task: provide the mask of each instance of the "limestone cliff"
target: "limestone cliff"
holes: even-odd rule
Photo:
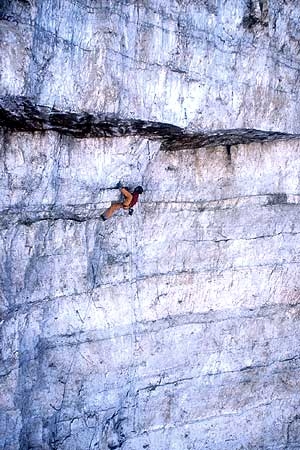
[[[300,365],[299,208],[300,196],[299,89],[300,85],[299,26],[300,5],[296,1],[170,0],[127,1],[89,0],[1,0],[0,76],[0,297],[1,331],[0,450],[114,450],[185,450],[300,449]],[[114,187],[118,179],[131,186],[142,184],[145,190],[132,218],[122,211],[105,223],[98,219],[103,209],[120,196]]]

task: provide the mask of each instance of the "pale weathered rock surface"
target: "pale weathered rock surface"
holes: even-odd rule
[[[54,106],[61,110],[67,109],[113,113],[123,117],[169,122],[175,125],[199,129],[240,128],[254,128],[299,133],[299,71],[300,5],[298,1],[270,0],[146,0],[120,1],[98,0],[1,0],[1,94],[22,95],[33,98],[38,104]]]
[[[163,153],[155,143],[135,139],[79,140],[47,132],[47,135],[15,134],[2,136],[1,225],[2,357],[2,404],[1,441],[4,449],[26,448],[177,449],[298,448],[300,440],[298,421],[299,394],[299,178],[300,146],[283,143],[233,147],[230,162],[225,148]],[[99,212],[118,194],[108,189],[118,178],[147,186],[143,200],[133,218],[121,213],[106,224],[99,221]]]
[[[1,108],[0,163],[0,278],[1,335],[0,450],[112,450],[185,450],[300,449],[300,326],[299,258],[300,140],[268,141],[282,136],[270,132],[299,134],[299,2],[269,1],[112,2],[95,0],[51,1],[4,1],[1,5],[1,98],[29,102],[33,128],[20,127],[13,123],[14,109]],[[114,187],[120,178],[126,185],[142,184],[146,189],[132,218],[122,211],[105,223],[99,220],[100,212],[119,196]],[[95,136],[83,130],[80,139],[69,128],[74,125],[80,130],[80,119],[88,116],[111,119],[111,138]],[[40,112],[47,114],[56,107],[60,130],[39,128]],[[214,147],[191,148],[205,143],[200,135],[204,129]],[[253,142],[245,145],[241,139],[246,129]],[[163,147],[164,131],[169,139]],[[233,134],[239,145],[228,139]],[[142,128],[132,133],[132,125]]]

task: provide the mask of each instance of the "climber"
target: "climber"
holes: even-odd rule
[[[129,211],[129,215],[133,215],[133,207],[138,201],[139,195],[143,193],[143,189],[142,186],[137,186],[132,193],[131,193],[127,187],[122,187],[122,185],[119,181],[117,187],[121,192],[125,198],[122,202],[112,203],[110,207],[101,215],[102,220],[105,221],[111,217],[114,213],[120,209],[124,209]]]

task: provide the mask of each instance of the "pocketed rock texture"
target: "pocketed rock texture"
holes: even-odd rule
[[[271,449],[298,448],[300,444],[299,309],[299,179],[300,145],[283,143],[232,147],[230,161],[225,148],[162,152],[157,144],[134,138],[79,140],[50,133],[42,134],[2,134],[1,183],[1,289],[2,304],[1,441],[3,449],[131,449]],[[126,182],[142,183],[147,189],[133,217],[121,212],[105,224],[99,220],[100,213],[109,202],[118,198],[117,192],[109,189],[120,177]]]
[[[297,1],[152,1],[44,0],[1,1],[0,54],[0,317],[1,321],[0,400],[0,450],[257,450],[295,450],[300,448],[300,300],[299,271],[300,258],[299,23],[300,8]],[[141,184],[145,189],[132,217],[122,210],[105,223],[98,219],[104,208],[121,197],[115,187],[118,180],[131,187]]]

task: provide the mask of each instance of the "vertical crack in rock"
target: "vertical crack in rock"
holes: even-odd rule
[[[104,259],[106,254],[109,250],[109,246],[105,245],[105,241],[107,240],[107,236],[103,234],[101,225],[99,223],[96,227],[94,236],[95,236],[94,244],[92,252],[88,259],[87,274],[88,281],[92,289],[96,288],[96,287],[101,285],[101,270],[105,262]]]
[[[112,416],[108,418],[104,424],[102,432],[103,438],[102,442],[104,442],[107,444],[107,448],[110,450],[120,449],[126,440],[125,433],[124,435],[122,422],[127,419],[122,416],[122,411],[120,408],[118,411],[114,412]]]

